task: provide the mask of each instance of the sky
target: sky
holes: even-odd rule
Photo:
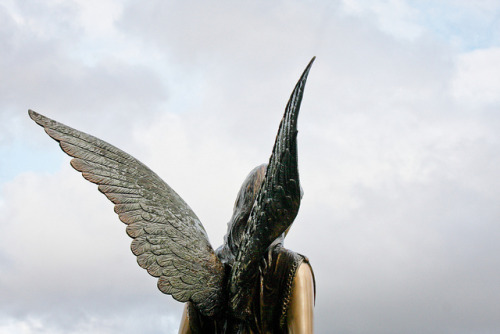
[[[299,169],[304,193],[301,208],[284,246],[309,257],[316,276],[315,328],[317,333],[397,333],[484,334],[500,332],[500,57],[500,4],[497,0],[379,1],[358,0],[216,1],[168,1],[68,0],[28,1],[0,0],[0,311],[0,334],[76,333],[176,333],[183,306],[156,288],[156,281],[136,264],[125,228],[113,212],[111,203],[69,166],[69,159],[27,114],[28,108],[112,143],[147,164],[184,198],[201,220],[215,249],[222,243],[236,193],[250,169],[268,160],[285,104],[304,67],[313,56],[317,57],[309,76],[298,124]]]

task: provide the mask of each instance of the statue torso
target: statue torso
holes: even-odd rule
[[[287,333],[286,322],[286,315],[291,296],[293,280],[296,274],[298,267],[304,262],[308,262],[307,258],[301,255],[277,245],[271,248],[261,260],[259,267],[260,272],[258,279],[255,283],[254,292],[251,303],[252,316],[244,322],[240,320],[230,317],[217,319],[213,319],[201,316],[192,305],[189,305],[189,318],[191,329],[193,333],[237,333],[241,334],[258,333]]]

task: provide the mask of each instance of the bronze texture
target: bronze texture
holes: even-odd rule
[[[139,265],[151,275],[158,278],[158,288],[178,301],[187,302],[180,332],[223,333],[312,333],[312,309],[314,301],[314,277],[306,257],[283,248],[282,243],[287,231],[298,213],[301,197],[297,159],[297,119],[308,74],[314,57],[306,68],[291,94],[283,116],[269,162],[254,169],[246,179],[238,195],[224,244],[216,252],[211,246],[204,228],[195,214],[179,195],[145,165],[125,152],[97,138],[57,122],[30,110],[29,115],[49,136],[58,141],[63,151],[72,157],[71,164],[86,179],[98,185],[98,189],[112,202],[120,220],[127,225],[126,232],[133,239],[131,247]]]

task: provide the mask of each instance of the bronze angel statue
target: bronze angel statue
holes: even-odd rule
[[[199,219],[179,195],[143,163],[117,148],[97,138],[64,125],[30,110],[29,115],[51,137],[60,143],[62,150],[72,157],[71,164],[86,179],[98,185],[98,189],[112,202],[120,220],[127,225],[126,232],[132,238],[131,249],[139,265],[151,275],[158,278],[158,289],[178,301],[186,303],[179,333],[312,333],[315,286],[313,273],[307,257],[283,248],[283,241],[298,212],[301,199],[297,158],[297,119],[307,77],[313,61],[313,57],[298,81],[286,106],[269,162],[252,170],[238,193],[223,245],[214,251]]]

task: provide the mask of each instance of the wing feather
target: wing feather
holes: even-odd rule
[[[244,318],[250,315],[250,302],[258,272],[258,264],[267,249],[293,222],[298,212],[300,204],[301,192],[300,188],[297,158],[297,120],[305,85],[309,71],[315,58],[312,58],[295,87],[287,104],[283,118],[280,124],[277,136],[263,182],[251,211],[249,219],[229,277],[229,309],[235,317]]]
[[[121,221],[127,224],[126,232],[133,240],[131,244],[132,253],[136,255],[139,266],[147,270],[150,275],[158,278],[158,288],[163,292],[171,295],[180,302],[192,301],[202,314],[209,316],[216,314],[223,306],[223,295],[224,269],[210,244],[206,233],[198,218],[181,197],[146,166],[131,156],[117,148],[97,138],[64,125],[30,110],[29,115],[38,124],[44,128],[45,132],[59,143],[62,150],[72,157],[71,165],[89,181],[98,185],[98,189],[114,204],[114,209]]]

